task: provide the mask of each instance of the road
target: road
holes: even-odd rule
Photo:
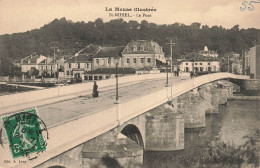
[[[105,91],[99,90],[100,92],[98,98],[93,98],[92,95],[86,95],[52,104],[37,107],[38,114],[48,127],[49,128],[67,121],[67,120],[71,120],[79,117],[85,115],[105,109],[113,106],[115,101],[115,89]],[[128,101],[137,97],[160,90],[165,87],[165,80],[160,79],[160,80],[145,81],[134,85],[124,86],[119,88],[119,98],[120,102]],[[175,78],[168,81],[174,85],[184,80],[189,79],[186,77],[181,78]]]

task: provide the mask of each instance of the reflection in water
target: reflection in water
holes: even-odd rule
[[[251,163],[259,167],[259,130],[260,126],[259,101],[228,101],[227,106],[221,105],[219,108],[219,113],[206,115],[206,127],[198,129],[185,129],[185,150],[162,152],[153,152],[149,151],[144,153],[144,165],[148,168],[159,168],[176,167],[176,168],[191,167],[241,167],[241,165]]]

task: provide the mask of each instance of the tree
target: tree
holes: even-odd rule
[[[39,72],[39,70],[38,70],[34,67],[32,67],[31,70],[27,71],[28,73],[28,75],[29,77],[34,76],[38,76]]]

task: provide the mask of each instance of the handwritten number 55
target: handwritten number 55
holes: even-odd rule
[[[260,2],[252,1],[250,1],[248,5],[248,10],[251,11],[255,8],[254,7],[252,3],[260,3]],[[240,10],[243,11],[246,9],[247,5],[245,5],[249,2],[245,1],[242,3],[243,7],[240,7]]]

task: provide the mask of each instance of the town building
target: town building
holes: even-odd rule
[[[46,58],[42,60],[42,61],[38,63],[38,68],[37,68],[39,71],[39,76],[45,76],[54,74],[54,65],[53,58],[49,57],[46,57]]]
[[[233,58],[240,59],[240,54],[235,52],[227,52],[229,53],[225,53],[224,56],[226,58],[231,58],[229,59]]]
[[[92,64],[93,64],[92,68],[93,70],[101,68],[103,69],[106,68],[115,68],[116,66],[116,62],[118,62],[118,67],[124,67],[124,63],[122,57],[122,51],[123,51],[125,47],[123,46],[117,46],[113,47],[100,47],[97,52],[97,53],[92,56]]]
[[[199,54],[200,54],[206,57],[211,57],[215,58],[219,56],[218,55],[217,51],[210,50],[209,51],[207,46],[204,46],[204,50],[200,51],[199,50]]]
[[[216,72],[220,71],[220,62],[215,58],[210,57],[206,57],[198,52],[192,52],[185,55],[181,56],[181,59],[177,59],[177,61],[174,65],[174,71],[179,70],[182,72],[210,72]]]
[[[21,60],[21,71],[24,73],[29,71],[33,68],[37,69],[38,71],[39,69],[39,63],[43,61],[45,58],[46,60],[46,57],[42,55],[31,55],[26,57],[22,59]]]
[[[92,59],[93,55],[95,55],[99,49],[99,47],[94,45],[87,45],[86,47],[79,51],[72,57],[71,57],[64,62],[64,78],[69,79],[75,79],[81,78],[83,73],[86,72],[91,71],[93,68],[92,63]]]
[[[213,60],[215,61],[198,60],[194,61],[194,62],[190,60],[186,60],[181,62],[179,67],[182,72],[189,72],[193,71],[198,72],[216,72],[220,71],[220,65],[219,61]]]
[[[166,63],[165,54],[163,51],[161,46],[157,43],[153,41],[147,40],[135,40],[137,41],[132,41],[128,43],[128,44],[124,49],[122,53],[122,66],[125,67],[130,67],[136,69],[146,68],[148,67],[152,68],[156,68],[157,64],[162,63]]]
[[[260,79],[260,45],[256,45],[253,47],[251,47],[248,53],[249,54],[250,70],[250,77],[253,79]]]
[[[246,75],[250,75],[250,57],[249,53],[250,49],[246,49],[242,51],[243,66],[243,74]]]
[[[86,71],[91,71],[91,65],[92,61],[91,56],[84,54],[80,54],[77,56],[71,58],[66,61],[65,60],[64,67],[64,75],[66,79],[81,78],[81,74],[82,74]]]
[[[223,66],[227,66],[222,68],[227,70],[227,72],[238,74],[242,74],[243,67],[242,62],[242,58],[241,60],[240,55],[239,53],[231,52],[227,52],[229,53],[225,53],[223,59],[226,59],[224,60],[225,64],[223,64]]]

